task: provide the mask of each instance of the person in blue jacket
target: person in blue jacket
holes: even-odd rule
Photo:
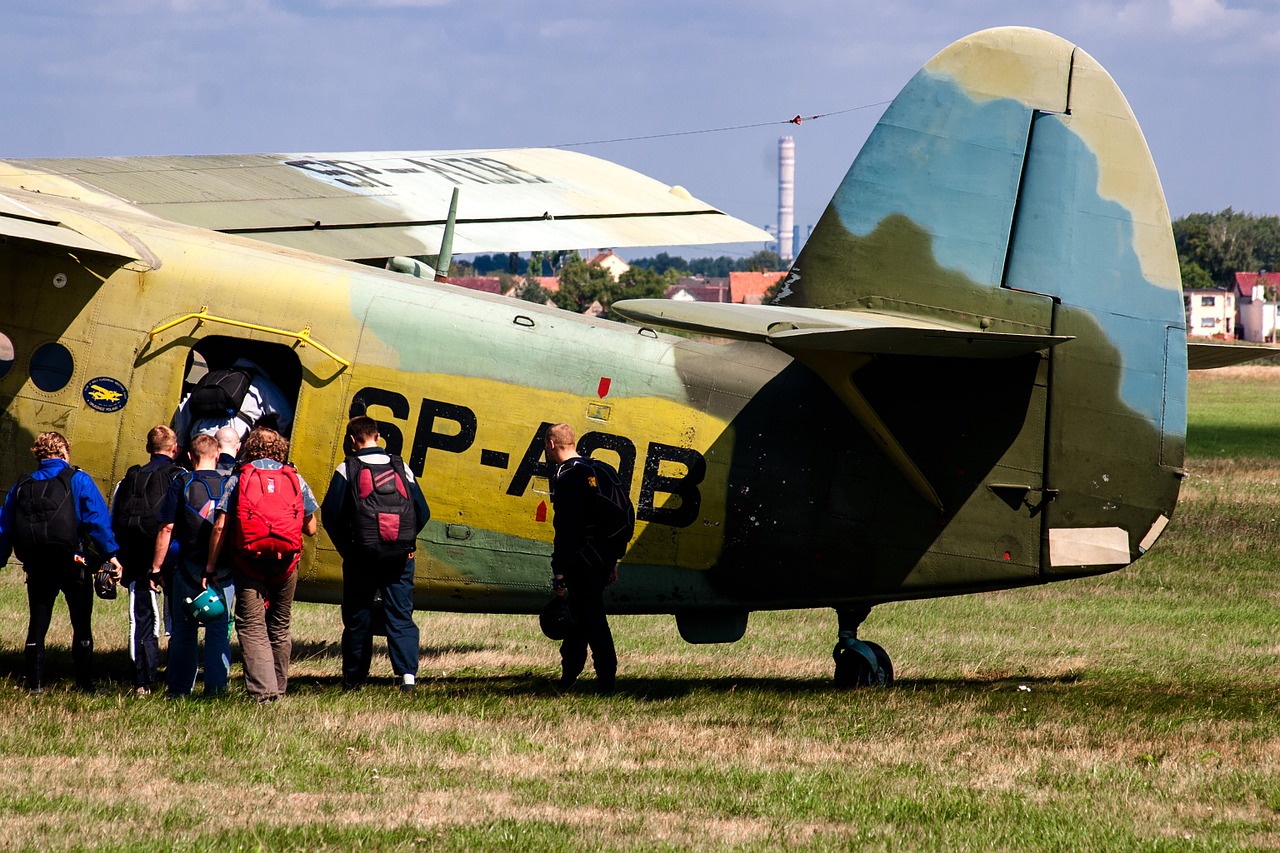
[[[112,530],[108,506],[90,475],[69,465],[70,449],[66,438],[56,432],[42,432],[37,438],[32,450],[40,465],[36,471],[23,477],[9,490],[0,509],[0,565],[4,565],[15,551],[25,570],[30,617],[25,649],[26,684],[33,693],[43,691],[44,644],[58,592],[65,595],[73,631],[72,655],[77,687],[90,693],[94,689],[92,621],[93,573],[85,560],[85,541],[110,567],[114,579],[118,580],[123,570],[115,555],[118,549]]]

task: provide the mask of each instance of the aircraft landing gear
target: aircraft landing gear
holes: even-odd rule
[[[839,628],[839,637],[832,654],[835,664],[835,683],[837,687],[890,686],[893,680],[893,669],[891,660],[883,648],[875,642],[858,640],[857,629],[869,614],[871,606],[852,609],[837,609]]]

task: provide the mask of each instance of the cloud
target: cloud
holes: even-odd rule
[[[1169,0],[1170,10],[1172,14],[1171,23],[1174,30],[1185,32],[1210,28],[1217,28],[1224,25],[1229,26],[1235,21],[1239,21],[1249,16],[1245,10],[1229,10],[1218,0]]]

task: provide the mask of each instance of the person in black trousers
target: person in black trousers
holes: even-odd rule
[[[403,693],[413,693],[419,665],[419,632],[413,618],[416,536],[430,518],[429,507],[418,483],[401,458],[381,448],[376,420],[366,416],[352,417],[346,431],[353,451],[335,470],[320,509],[327,532],[343,558],[342,647],[344,690],[358,689],[368,676],[372,655],[374,598],[380,595],[384,612],[389,657]]]
[[[80,540],[88,540],[109,566],[114,579],[118,580],[122,569],[115,556],[118,549],[111,528],[109,510],[92,477],[69,464],[70,449],[66,438],[55,431],[40,434],[31,450],[40,464],[35,473],[22,477],[8,493],[0,512],[0,567],[15,550],[25,570],[30,617],[25,649],[26,685],[34,693],[42,693],[45,639],[58,593],[65,595],[73,631],[72,655],[77,687],[90,693],[94,690],[91,620],[94,595],[92,577]]]
[[[562,675],[559,682],[560,690],[570,689],[584,668],[590,647],[599,692],[609,693],[615,689],[617,657],[603,602],[604,588],[616,579],[617,563],[603,558],[589,539],[589,509],[594,473],[576,451],[576,434],[569,425],[561,423],[548,428],[545,441],[546,457],[557,468],[551,483],[554,536],[552,561],[553,587],[557,595],[567,595],[572,624],[561,646]]]

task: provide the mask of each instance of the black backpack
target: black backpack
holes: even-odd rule
[[[376,559],[405,557],[416,549],[417,520],[412,492],[401,459],[392,455],[388,463],[371,463],[355,455],[346,458],[346,473],[351,504],[351,537],[354,548],[361,555]]]
[[[68,465],[53,478],[38,480],[29,475],[24,476],[14,486],[12,532],[13,550],[23,563],[61,558],[70,558],[79,551],[80,545],[78,514],[71,483],[72,478],[77,469]]]
[[[219,369],[207,373],[199,381],[190,396],[188,407],[193,419],[221,419],[238,416],[252,427],[254,423],[241,411],[244,399],[250,389],[251,377],[246,371],[238,369]]]
[[[635,511],[627,489],[616,470],[609,464],[600,460],[579,457],[580,461],[590,469],[588,480],[593,496],[588,505],[589,522],[585,533],[586,537],[603,559],[614,563],[624,555],[634,534],[635,526]]]
[[[228,477],[218,475],[214,477],[200,476],[200,474],[217,474],[213,471],[195,472],[182,471],[179,476],[182,481],[185,508],[180,519],[175,520],[175,537],[179,544],[180,553],[185,557],[207,555],[208,544],[213,525],[213,511],[223,495]],[[224,548],[224,554],[229,554],[229,550]]]
[[[137,560],[150,560],[159,528],[158,512],[171,483],[179,469],[174,463],[147,470],[139,464],[129,468],[116,490],[112,507],[112,527],[121,549]]]

